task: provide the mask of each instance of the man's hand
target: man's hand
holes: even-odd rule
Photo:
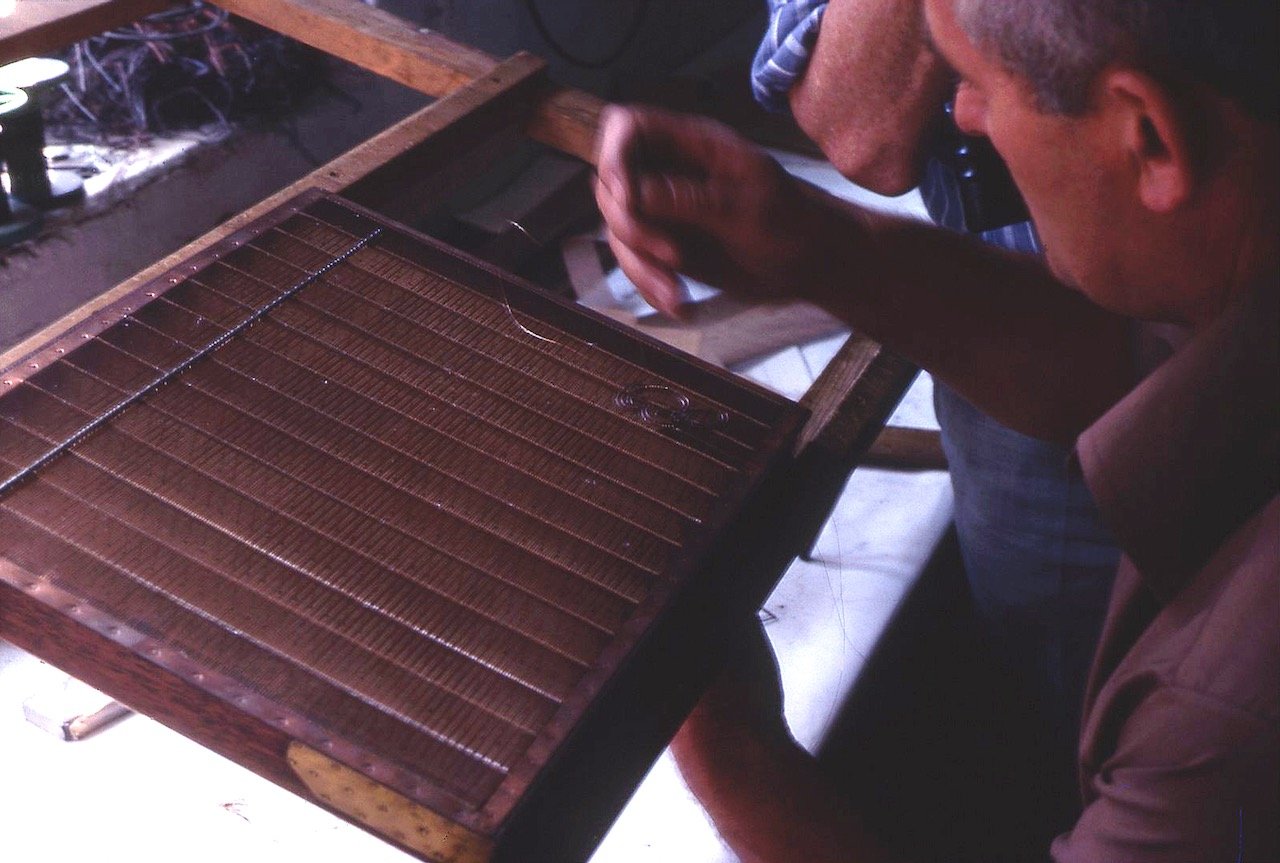
[[[744,863],[881,863],[890,859],[878,842],[864,828],[854,808],[825,778],[814,759],[792,739],[783,717],[779,670],[770,644],[758,621],[751,619],[732,634],[738,649],[729,657],[726,669],[703,697],[672,742],[671,749],[687,785],[707,811],[724,839]]]
[[[774,160],[721,125],[703,119],[645,110],[610,109],[602,116],[596,194],[618,262],[650,303],[664,313],[679,317],[685,296],[676,274],[684,273],[737,295],[765,300],[799,299],[812,302],[933,373],[997,420],[1025,434],[1068,444],[1133,385],[1130,324],[1059,282],[1040,259],[992,248],[974,238],[859,208],[788,176]]]
[[[783,715],[783,696],[778,664],[767,636],[758,620],[752,618],[742,627],[736,627],[732,636],[738,648],[729,658],[725,669],[700,700],[672,742],[673,754],[686,772],[697,769],[699,760],[710,759],[725,762],[740,759],[742,745],[784,746],[794,745]]]
[[[767,300],[783,300],[799,295],[804,285],[798,275],[807,241],[804,225],[812,223],[818,194],[787,175],[773,159],[723,126],[705,119],[657,111],[610,107],[602,117],[598,145],[597,201],[609,230],[609,243],[620,265],[648,301],[660,311],[678,318],[685,295],[676,273],[684,273],[737,295]]]

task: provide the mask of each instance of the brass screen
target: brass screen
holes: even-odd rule
[[[122,304],[109,326],[51,349],[0,393],[0,556],[220,678],[306,717],[324,732],[390,761],[470,809],[484,805],[643,607],[695,566],[795,425],[790,403],[693,363],[329,197],[311,196]]]

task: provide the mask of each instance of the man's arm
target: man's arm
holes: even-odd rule
[[[804,75],[788,94],[792,112],[799,125],[820,147],[835,167],[851,180],[883,195],[903,194],[918,182],[929,125],[936,121],[951,82],[951,73],[926,43],[921,5],[917,0],[830,0]]]
[[[723,673],[704,696],[671,743],[671,749],[687,785],[711,817],[721,835],[743,863],[779,863],[784,860],[811,863],[885,863],[892,859],[878,841],[864,828],[851,803],[843,798],[821,771],[815,759],[789,736],[782,711],[782,696],[777,665],[767,639],[758,622],[753,619],[734,642],[740,648]]]
[[[798,298],[812,301],[931,371],[1005,425],[1044,439],[1069,442],[1132,386],[1132,366],[1128,324],[1057,281],[1039,260],[990,248],[970,238],[862,210],[787,176],[775,162],[722,126],[704,120],[659,112],[612,109],[602,118],[597,199],[610,230],[610,243],[622,267],[656,308],[678,315],[683,294],[676,275],[680,271],[739,295],[775,300]]]

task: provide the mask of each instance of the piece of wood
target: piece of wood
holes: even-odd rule
[[[0,17],[0,64],[59,50],[74,42],[129,23],[147,15],[160,11],[169,5],[169,0],[18,0],[11,14]]]
[[[527,105],[527,95],[543,71],[544,63],[531,55],[519,54],[464,88],[414,114],[235,217],[0,354],[0,374],[29,364],[28,355],[73,329],[81,328],[90,318],[202,248],[226,237],[305,190],[313,187],[346,195],[356,202],[391,214],[406,199],[424,210],[475,175],[461,168],[457,157],[463,154],[486,162],[489,141],[503,124],[516,125]]]
[[[860,464],[864,466],[905,471],[948,470],[948,462],[937,430],[886,426],[867,451]]]
[[[493,842],[487,837],[458,826],[429,809],[368,778],[362,774],[297,741],[292,741],[287,750],[287,761],[315,798],[369,830],[412,850],[424,859],[444,863],[488,863],[493,850]]]
[[[81,740],[129,714],[129,709],[85,683],[67,675],[53,675],[54,670],[50,666],[49,673],[57,678],[44,685],[23,703],[23,713],[29,723],[66,741]]]
[[[875,439],[919,370],[916,366],[864,336],[853,333],[800,401],[812,413],[797,443],[797,474],[803,490],[797,496],[792,515],[799,556],[809,559],[819,534],[852,471]]]
[[[404,19],[358,0],[223,0],[217,4],[228,11],[429,95],[444,96],[491,71],[499,62],[487,53],[452,41],[439,34],[417,28]]]
[[[694,305],[687,320],[675,321],[659,315],[649,315],[638,319],[630,310],[603,308],[603,313],[644,333],[714,364],[730,368],[749,362],[790,346],[804,344],[847,330],[847,325],[815,306],[806,303],[768,304],[750,303],[719,295],[711,299]]]
[[[847,330],[846,324],[818,307],[802,302],[770,304],[746,302],[722,294],[694,306],[690,323],[700,331],[702,355],[710,361],[729,367],[752,361],[792,345],[804,344]]]
[[[525,132],[535,140],[579,158],[591,164],[595,164],[595,136],[600,114],[604,107],[604,102],[591,94],[565,88],[552,88],[535,109]]]
[[[854,447],[872,424],[876,431],[865,441],[868,446],[905,390],[905,386],[918,374],[918,368],[865,336],[854,332],[800,401],[812,412],[797,444],[798,451],[812,450],[816,447],[833,452],[846,451]],[[852,403],[847,394],[860,388],[864,397]],[[879,413],[885,413],[879,424],[871,422]],[[897,394],[890,405],[883,396]]]
[[[133,711],[128,707],[116,701],[111,701],[100,709],[90,713],[80,715],[67,721],[63,727],[64,738],[69,741],[80,741],[131,715]]]
[[[482,51],[452,41],[436,33],[420,30],[401,18],[355,0],[222,0],[219,5],[231,12],[431,96],[442,97],[490,72],[500,61]],[[534,108],[527,132],[532,138],[587,161],[593,161],[595,127],[603,102],[590,94],[549,86]]]

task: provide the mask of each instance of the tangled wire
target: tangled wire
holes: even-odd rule
[[[199,0],[147,17],[136,23],[77,43],[62,56],[71,66],[71,78],[46,110],[46,126],[53,137],[63,140],[98,141],[214,126],[216,131],[229,132],[233,122],[253,117],[272,118],[284,114],[326,77],[323,55],[269,30],[235,18]]]

